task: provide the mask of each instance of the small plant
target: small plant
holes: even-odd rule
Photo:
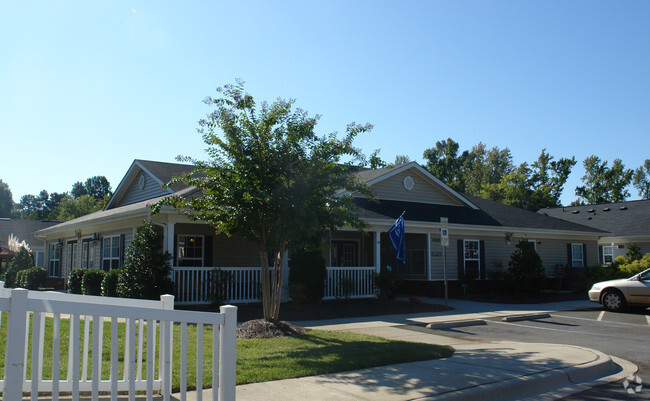
[[[306,244],[303,248],[294,249],[291,253],[291,258],[289,262],[289,294],[293,300],[299,303],[314,303],[320,301],[324,295],[325,285],[325,281],[327,278],[327,270],[325,262],[323,258],[321,249],[315,244],[319,243],[315,241],[310,244]]]
[[[37,290],[43,286],[46,280],[47,276],[47,271],[40,267],[32,267],[32,268],[24,270],[19,271],[16,277],[16,284],[18,287],[25,288],[29,290]]]
[[[216,305],[224,305],[228,300],[227,290],[230,283],[232,282],[233,278],[232,274],[230,272],[219,269],[213,269],[211,277],[211,301]]]
[[[72,294],[82,294],[82,282],[84,275],[88,270],[86,269],[75,269],[69,274],[68,281],[68,292]]]
[[[509,271],[516,283],[515,289],[520,292],[525,293],[535,293],[539,291],[544,282],[545,277],[543,265],[542,261],[539,255],[534,249],[534,245],[525,238],[518,242],[509,263]]]
[[[394,271],[392,270],[391,266],[386,266],[381,268],[379,274],[374,273],[374,280],[377,291],[378,290],[379,294],[378,294],[381,299],[394,299],[396,295],[396,292],[402,282],[402,278]]]
[[[349,277],[340,277],[337,290],[337,298],[350,299],[356,287],[356,283],[355,280]]]
[[[120,269],[113,269],[106,273],[103,279],[101,286],[101,295],[111,297],[118,297],[117,290],[118,281],[122,270]]]
[[[102,293],[102,282],[106,274],[103,270],[86,270],[82,280],[82,295],[93,295],[100,296]]]
[[[21,247],[14,257],[11,261],[7,270],[5,274],[5,288],[13,288],[17,286],[16,278],[19,271],[20,271],[32,268],[34,265],[34,261],[32,253],[26,247]]]
[[[118,281],[117,292],[120,297],[146,299],[156,299],[165,294],[173,294],[174,284],[170,278],[171,268],[170,261],[172,257],[170,253],[162,251],[162,242],[159,234],[150,222],[146,222],[144,226],[136,235],[126,251],[124,264]]]

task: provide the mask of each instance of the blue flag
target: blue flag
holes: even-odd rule
[[[392,227],[388,230],[388,234],[393,248],[395,252],[395,260],[401,261],[405,264],[406,263],[405,256],[405,243],[404,220],[402,215],[396,221]]]

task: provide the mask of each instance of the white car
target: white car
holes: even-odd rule
[[[650,306],[650,268],[636,275],[626,279],[610,280],[594,284],[589,292],[589,297],[590,301],[601,303],[607,309],[611,311],[620,311],[624,309],[628,306]]]

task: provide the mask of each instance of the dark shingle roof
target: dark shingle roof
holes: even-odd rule
[[[152,161],[137,159],[135,161],[139,163],[152,174],[163,182],[163,184],[167,184],[173,177],[185,174],[190,172],[194,169],[193,165]],[[178,183],[171,186],[173,191],[177,191],[186,187],[183,183]]]
[[[538,213],[543,214],[568,221],[593,227],[601,230],[610,232],[615,236],[650,236],[650,200],[621,202],[580,206],[572,206],[553,208],[540,209]]]
[[[9,235],[12,234],[17,237],[21,241],[25,241],[29,244],[35,242],[34,234],[36,231],[53,226],[59,223],[58,221],[25,220],[15,219],[10,219],[0,218],[0,246],[6,247],[7,245]]]
[[[461,224],[498,227],[517,227],[531,229],[544,229],[587,232],[591,233],[602,231],[587,226],[563,220],[541,215],[537,213],[525,210],[495,202],[463,194],[463,196],[479,208],[479,210],[461,206],[441,205],[389,200],[380,200],[376,202],[360,198],[355,199],[355,203],[361,208],[361,217],[368,219],[377,218],[397,219],[403,211],[405,220],[428,222],[439,222],[441,217],[448,217],[450,224]]]

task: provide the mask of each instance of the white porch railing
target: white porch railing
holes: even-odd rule
[[[213,301],[213,294],[218,284],[222,300],[232,303],[240,303],[259,302],[261,298],[261,267],[173,267],[173,279],[175,283],[177,305],[208,304]],[[373,277],[376,267],[327,267],[327,277],[326,281],[324,299],[351,298],[366,298],[375,296],[375,291]],[[216,271],[220,271],[222,280],[216,281],[214,275]]]
[[[212,370],[213,400],[235,400],[236,306],[223,306],[220,313],[210,313],[173,310],[173,296],[163,295],[160,301],[152,301],[75,295],[19,289],[10,290],[0,287],[0,323],[4,311],[8,311],[5,349],[0,349],[4,353],[5,365],[4,376],[0,376],[0,389],[5,400],[20,400],[26,392],[36,401],[40,392],[51,393],[51,399],[57,401],[61,392],[71,393],[73,400],[79,400],[81,392],[89,394],[93,400],[98,400],[100,392],[109,392],[112,400],[117,400],[118,392],[128,392],[130,400],[135,400],[136,391],[145,391],[148,401],[152,399],[154,391],[161,391],[164,400],[170,400],[172,376],[178,373],[181,384],[181,399],[186,399],[187,375],[186,348],[187,324],[196,324],[198,333],[203,333],[203,325],[213,326]],[[180,324],[181,359],[178,372],[173,372],[172,355],[174,322]],[[203,362],[197,356],[197,391],[202,392]],[[104,352],[104,321],[110,332],[110,352]],[[45,355],[45,330],[52,339],[51,354]],[[203,345],[202,335],[197,335],[197,355],[202,355]],[[69,333],[60,330],[64,319],[69,320]],[[61,355],[62,341],[67,342],[68,355]],[[47,367],[50,377],[44,378],[44,364],[52,365]],[[28,356],[31,357],[31,369],[28,373]],[[124,361],[120,374],[119,359]],[[119,341],[123,341],[123,351],[120,351]]]
[[[351,298],[367,298],[376,296],[375,290],[373,274],[377,269],[372,266],[368,267],[327,267],[327,277],[326,281],[324,299]]]

